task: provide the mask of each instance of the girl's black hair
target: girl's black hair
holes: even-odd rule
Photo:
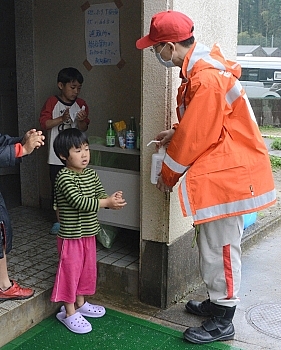
[[[69,156],[69,150],[73,147],[78,148],[83,144],[89,144],[89,142],[87,136],[78,129],[76,128],[70,128],[64,130],[58,134],[53,143],[54,151],[58,158],[65,164],[67,162],[59,157],[62,156],[67,159]]]
[[[69,83],[77,80],[79,84],[82,84],[84,79],[82,75],[76,68],[70,67],[67,68],[63,68],[58,74],[57,80],[58,84],[60,82],[64,85],[67,83]]]

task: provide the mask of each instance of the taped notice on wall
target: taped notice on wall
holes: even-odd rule
[[[119,10],[114,1],[110,3],[94,4],[89,6],[85,11],[85,36],[87,60],[89,64],[93,66],[98,65],[115,65],[119,63],[120,59],[119,30]]]

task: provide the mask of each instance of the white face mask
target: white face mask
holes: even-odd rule
[[[162,56],[161,58],[161,53],[165,47],[167,45],[165,44],[164,46],[158,54],[155,50],[155,52],[156,56],[160,63],[166,67],[167,68],[175,67],[175,65],[172,60],[173,56],[173,53],[171,59],[167,61],[163,60]]]

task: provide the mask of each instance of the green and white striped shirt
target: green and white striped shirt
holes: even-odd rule
[[[58,174],[56,178],[55,189],[54,210],[59,209],[60,229],[57,236],[68,239],[74,238],[78,238],[96,235],[100,228],[97,216],[97,213],[99,209],[99,199],[106,198],[108,197],[96,172],[92,169],[86,167],[80,174],[65,167]]]

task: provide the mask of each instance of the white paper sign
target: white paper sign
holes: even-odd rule
[[[116,65],[120,60],[119,35],[119,11],[114,2],[109,3],[91,5],[85,12],[85,35],[87,59],[92,66],[97,65]]]

